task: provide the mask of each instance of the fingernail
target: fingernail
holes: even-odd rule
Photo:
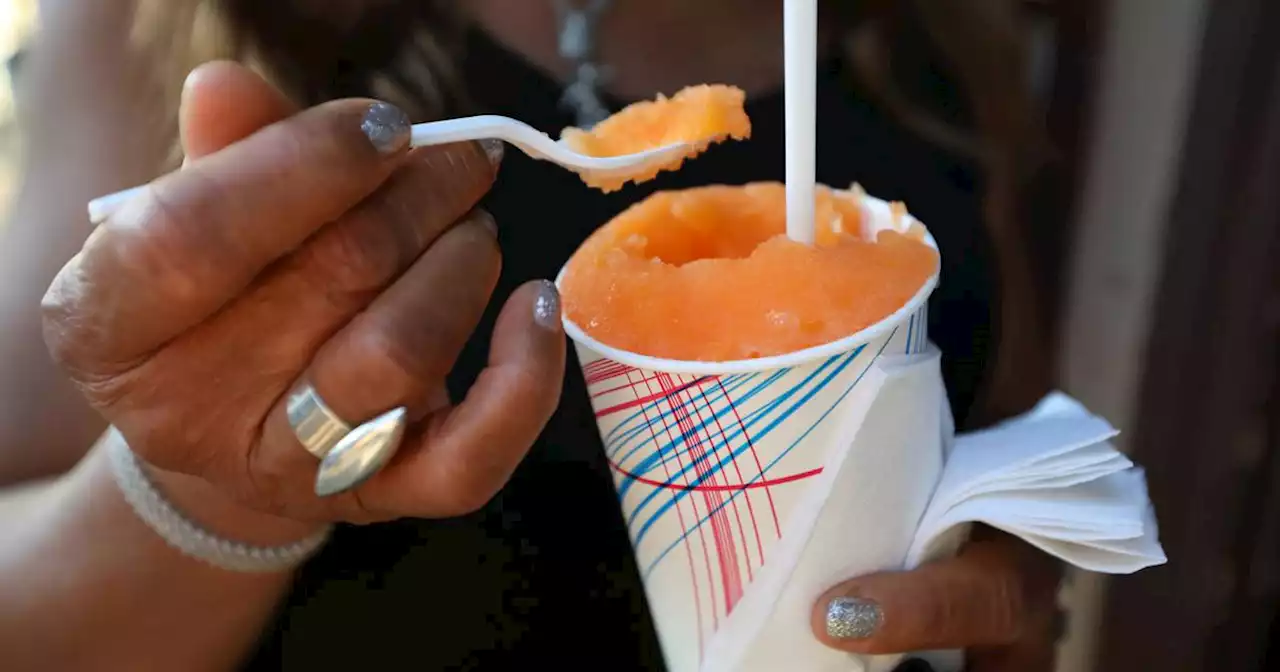
[[[370,105],[361,122],[361,128],[377,151],[383,154],[393,154],[408,144],[411,133],[411,123],[407,115],[397,107],[388,103],[379,101]]]
[[[534,306],[534,320],[541,326],[549,330],[556,331],[561,330],[561,307],[560,296],[553,282],[543,280],[540,284],[537,297]]]
[[[184,80],[180,96],[180,100],[185,103],[188,97],[195,89],[204,75],[206,69],[197,67],[190,72]]]
[[[481,210],[477,210],[474,215],[477,222],[484,226],[494,237],[498,237],[498,228],[495,219],[488,212]]]
[[[502,162],[505,151],[505,143],[501,140],[488,138],[479,140],[478,142],[493,166],[498,167]]]
[[[828,606],[826,618],[826,630],[830,637],[840,639],[864,639],[870,637],[880,626],[882,619],[882,612],[879,604],[871,599],[840,597],[832,600]]]

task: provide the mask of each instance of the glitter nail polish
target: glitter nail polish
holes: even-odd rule
[[[864,639],[871,636],[878,628],[882,620],[882,612],[879,604],[875,601],[861,598],[837,597],[829,603],[826,616],[826,628],[828,636],[839,639]]]
[[[385,102],[374,102],[366,111],[361,123],[361,129],[378,152],[391,155],[409,143],[411,133],[411,123],[407,115],[397,107]]]
[[[478,142],[493,166],[497,167],[501,164],[505,153],[505,143],[501,140],[489,138],[479,140]]]
[[[554,284],[549,281],[543,280],[540,284],[534,306],[534,318],[536,323],[549,330],[557,331],[561,330],[561,312],[560,295]]]

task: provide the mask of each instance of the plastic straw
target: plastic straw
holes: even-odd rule
[[[810,245],[814,243],[816,116],[817,22],[817,0],[785,0],[784,12],[786,172],[787,235],[791,240]]]

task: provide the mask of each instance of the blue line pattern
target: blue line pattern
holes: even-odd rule
[[[832,417],[884,353],[922,353],[927,347],[927,311],[922,306],[889,335],[840,354],[792,368],[719,376],[693,376],[661,373],[621,365],[580,348],[580,356],[608,461],[614,470],[616,490],[646,585],[658,580],[667,586],[688,585],[688,604],[663,606],[678,610],[675,618],[691,631],[710,634],[720,618],[727,616],[756,571],[767,561],[771,547],[785,532],[787,513],[805,489],[805,481],[821,472],[829,447],[839,440]]]

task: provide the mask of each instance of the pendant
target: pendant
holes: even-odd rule
[[[566,87],[561,98],[561,103],[573,111],[576,117],[576,127],[584,129],[589,129],[610,116],[610,111],[601,99],[600,88],[606,77],[602,67],[591,63],[583,63],[578,66],[575,81]]]
[[[595,38],[600,17],[610,4],[608,0],[594,0],[586,7],[570,7],[568,0],[559,0],[556,4],[560,26],[559,31],[558,49],[561,56],[575,64],[572,82],[564,89],[560,104],[574,113],[577,127],[589,129],[609,116],[610,112],[604,103],[600,92],[609,77],[608,69],[595,62],[596,48]]]

